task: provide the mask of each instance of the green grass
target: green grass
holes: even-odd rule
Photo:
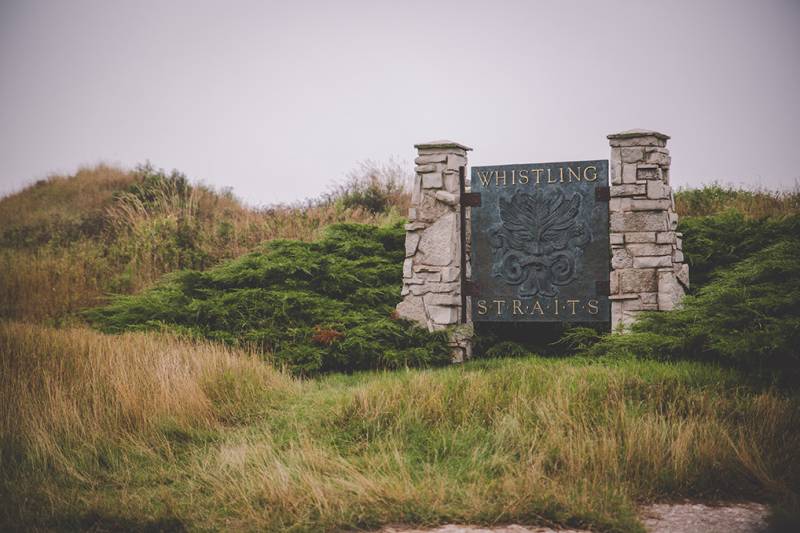
[[[140,334],[107,336],[85,330],[53,330],[13,324],[2,328],[0,342],[16,348],[3,352],[3,449],[0,526],[75,528],[151,527],[226,530],[312,531],[376,527],[388,523],[432,525],[450,522],[482,524],[517,522],[610,531],[643,531],[636,514],[639,503],[687,498],[792,502],[800,490],[800,398],[796,393],[754,386],[735,371],[703,363],[642,361],[623,357],[605,360],[520,358],[477,361],[446,369],[336,374],[313,380],[295,380],[252,358],[216,347]]]

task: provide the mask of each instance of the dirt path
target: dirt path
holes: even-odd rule
[[[642,521],[649,533],[760,533],[766,531],[766,518],[768,510],[764,505],[752,503],[714,506],[692,503],[682,504],[657,504],[644,507],[641,513]],[[465,526],[448,524],[434,529],[410,529],[399,526],[391,526],[383,529],[378,533],[589,533],[584,531],[574,530],[556,530],[542,527],[524,526],[514,524],[494,527]]]

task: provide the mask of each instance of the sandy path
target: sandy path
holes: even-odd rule
[[[682,504],[656,504],[644,507],[641,513],[642,520],[649,533],[760,533],[766,530],[766,517],[769,510],[764,505],[752,503],[714,506],[694,503]],[[378,533],[589,533],[581,530],[557,530],[541,527],[516,525],[516,524],[492,527],[469,526],[448,524],[434,529],[410,529],[399,526],[387,526]]]

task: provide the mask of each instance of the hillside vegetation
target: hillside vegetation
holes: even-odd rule
[[[401,223],[382,227],[354,224],[337,224],[329,227],[322,238],[311,243],[283,240],[272,241],[262,249],[204,272],[182,271],[142,294],[117,298],[108,306],[90,311],[87,316],[104,331],[117,333],[128,330],[165,329],[233,344],[253,346],[276,363],[301,374],[312,374],[324,371],[348,371],[372,368],[393,368],[447,363],[450,357],[445,333],[435,334],[394,317],[394,309],[400,299],[398,287],[405,255],[405,232]]]
[[[622,337],[584,328],[571,328],[540,358],[525,344],[484,342],[477,355],[496,357],[438,369],[409,369],[446,362],[444,338],[421,330],[391,315],[401,289],[402,217],[408,201],[393,167],[364,167],[325,197],[304,205],[251,209],[231,196],[146,166],[131,172],[101,166],[70,177],[54,177],[0,201],[0,529],[317,531],[373,528],[388,523],[524,523],[588,528],[599,531],[643,531],[635,510],[643,502],[688,498],[765,501],[796,514],[800,504],[800,406],[798,361],[800,280],[800,194],[708,187],[676,193],[686,256],[692,268],[692,292],[680,311],[652,315]]]
[[[295,206],[246,207],[228,191],[219,192],[205,186],[191,183],[179,172],[166,173],[146,164],[131,172],[103,165],[78,171],[74,176],[52,176],[0,201],[0,318],[60,321],[72,317],[77,311],[101,302],[107,294],[129,294],[149,286],[166,273],[181,269],[204,269],[247,252],[266,241],[283,238],[307,240],[318,238],[325,227],[336,222],[382,223],[397,217],[408,205],[403,189],[402,166],[366,164],[350,175],[347,181],[319,200]]]
[[[680,498],[792,500],[800,490],[797,450],[800,445],[800,398],[747,385],[736,372],[698,363],[665,363],[620,359],[604,363],[582,358],[476,361],[447,369],[331,376],[316,380],[296,380],[247,353],[232,351],[217,343],[191,343],[162,335],[134,333],[112,337],[84,329],[60,329],[0,322],[0,527],[79,529],[309,531],[375,527],[387,523],[439,524],[447,522],[487,524],[517,522],[591,528],[600,531],[643,531],[635,513],[638,502]]]

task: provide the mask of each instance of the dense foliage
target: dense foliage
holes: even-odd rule
[[[699,286],[693,295],[685,297],[682,308],[671,312],[646,314],[627,336],[609,335],[587,350],[590,355],[629,355],[662,359],[687,359],[713,361],[742,369],[755,377],[772,379],[787,384],[800,382],[800,239],[800,216],[773,219],[747,220],[736,212],[726,212],[713,216],[690,219],[683,223],[687,252],[692,268],[692,282]]]
[[[692,287],[697,288],[704,286],[712,280],[714,273],[721,272],[759,251],[783,239],[800,236],[800,215],[769,217],[755,219],[746,217],[739,211],[731,209],[711,216],[686,217],[680,221],[679,229],[683,234],[684,253],[690,266],[690,275]]]
[[[447,362],[449,355],[444,335],[431,333],[394,318],[392,313],[399,300],[399,285],[404,254],[404,231],[401,224],[381,227],[355,224],[338,224],[330,227],[321,240],[310,243],[286,240],[272,241],[263,249],[204,272],[186,271],[177,273],[158,286],[138,295],[117,297],[110,305],[88,312],[89,319],[106,332],[164,328],[234,344],[254,345],[297,373],[310,374],[324,371],[415,366]]]

